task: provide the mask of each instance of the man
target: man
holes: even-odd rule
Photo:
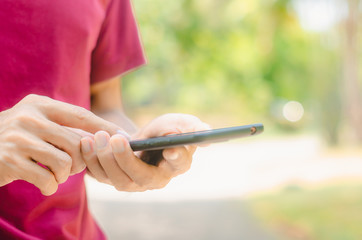
[[[83,178],[86,171],[98,180],[113,185],[119,191],[140,191],[163,187],[175,176],[186,171],[190,166],[195,147],[180,147],[163,151],[163,158],[158,166],[148,165],[132,152],[128,144],[129,134],[134,138],[142,138],[203,129],[208,127],[195,117],[181,114],[167,114],[156,119],[138,131],[122,110],[119,76],[145,63],[136,25],[129,0],[75,0],[52,1],[4,0],[1,5],[0,18],[0,184],[0,239],[104,239],[105,237],[91,216],[88,210]],[[91,109],[96,115],[85,109]]]

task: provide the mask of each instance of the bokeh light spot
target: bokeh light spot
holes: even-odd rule
[[[285,118],[286,119],[291,122],[295,122],[300,121],[304,114],[304,109],[301,103],[300,103],[296,101],[290,101],[286,103],[283,108],[283,115]]]

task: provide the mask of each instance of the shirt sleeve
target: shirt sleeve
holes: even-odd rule
[[[110,79],[123,74],[140,66],[146,63],[145,57],[139,34],[137,23],[134,16],[131,0],[111,0],[107,9],[105,19],[102,26],[96,46],[92,53],[91,72],[91,84]]]

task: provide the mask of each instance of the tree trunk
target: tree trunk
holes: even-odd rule
[[[345,23],[344,34],[344,63],[343,70],[344,74],[343,79],[344,96],[343,98],[345,111],[346,120],[353,132],[352,133],[355,137],[358,142],[362,142],[362,107],[361,88],[359,83],[358,74],[358,31],[359,9],[359,0],[347,0],[348,8],[348,16]]]

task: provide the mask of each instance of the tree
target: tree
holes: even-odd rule
[[[345,22],[344,33],[344,41],[343,50],[344,62],[343,67],[344,73],[343,77],[344,103],[344,110],[347,122],[355,132],[354,132],[357,139],[360,143],[362,140],[362,107],[361,88],[359,80],[358,61],[359,57],[358,38],[359,7],[360,2],[359,0],[348,0],[346,1],[348,8],[348,15]]]

